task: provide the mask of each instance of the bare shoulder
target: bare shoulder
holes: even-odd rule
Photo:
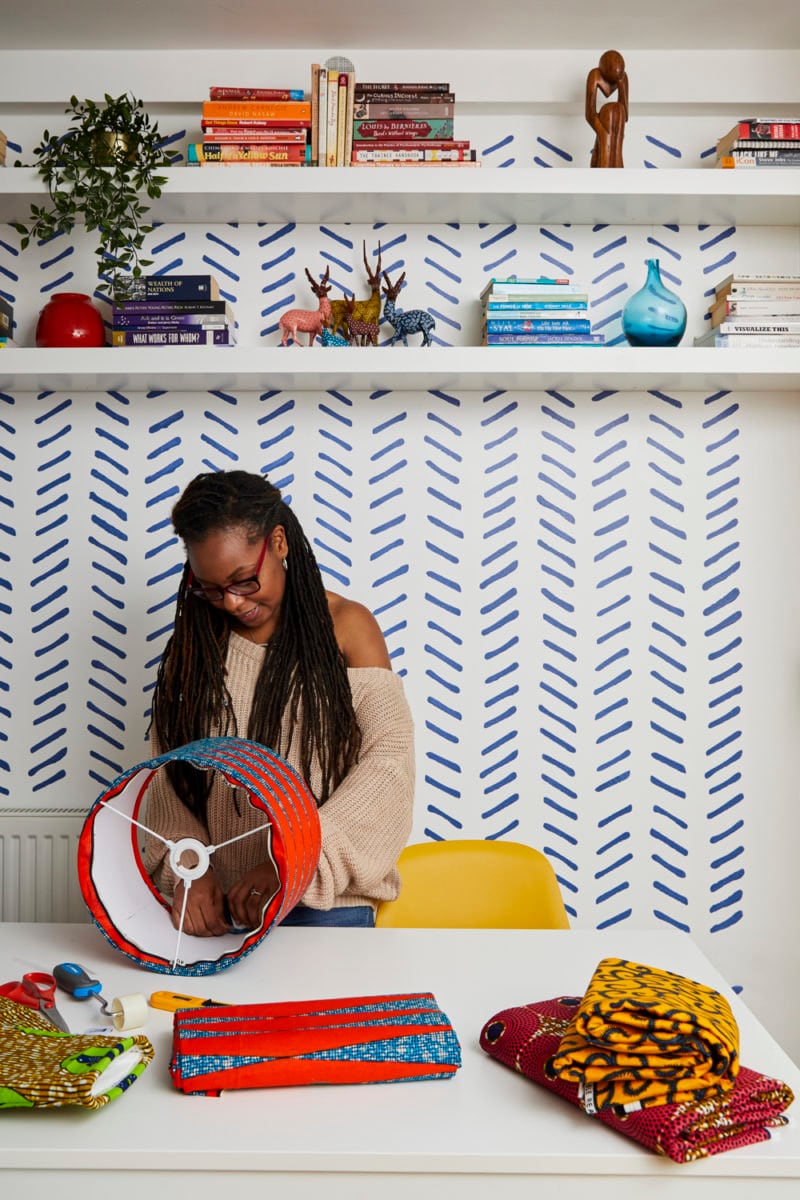
[[[362,604],[328,591],[326,595],[337,641],[348,667],[381,667],[391,670],[391,664],[386,644],[377,621],[368,608]]]

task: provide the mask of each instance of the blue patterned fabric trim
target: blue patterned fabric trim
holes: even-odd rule
[[[347,1028],[354,1030],[390,1025],[417,1025],[421,1024],[449,1026],[449,1021],[443,1012],[434,1012],[399,1015],[395,1017],[375,1018],[354,1025],[348,1022],[330,1023],[320,1026],[315,1025],[303,1026],[301,1017],[295,1019],[297,1032],[304,1028],[312,1030]],[[240,1036],[247,1034],[268,1036],[271,1032],[268,1019],[256,1028],[252,1027],[254,1018],[243,1017],[228,1021],[230,1028],[190,1028],[182,1024],[180,1030],[182,1041],[198,1038]],[[224,1018],[202,1023],[205,1025],[225,1025]]]

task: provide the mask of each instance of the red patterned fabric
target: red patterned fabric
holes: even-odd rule
[[[174,1085],[183,1092],[216,1095],[226,1089],[324,1084],[362,1083],[444,1078],[454,1074],[460,1065],[460,1045],[449,1021],[430,992],[181,1010],[175,1013],[170,1071]]]
[[[599,1121],[679,1164],[770,1139],[769,1128],[788,1124],[783,1114],[795,1097],[788,1085],[741,1066],[733,1088],[725,1094],[703,1102],[666,1103],[627,1114],[618,1105],[587,1118]],[[502,1010],[485,1023],[480,1036],[480,1045],[489,1055],[582,1109],[578,1085],[555,1075],[552,1064],[562,1038],[581,1001],[579,997],[562,997]]]

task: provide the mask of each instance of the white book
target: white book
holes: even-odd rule
[[[323,66],[319,73],[319,102],[318,125],[318,166],[326,166],[327,138],[327,115],[328,73]]]

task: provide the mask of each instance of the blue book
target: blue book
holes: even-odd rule
[[[487,332],[492,333],[591,333],[591,322],[587,319],[561,320],[555,319],[533,320],[527,319],[517,320],[489,319],[486,324]]]
[[[485,341],[485,345],[514,345],[518,346],[553,345],[604,345],[605,339],[603,334],[537,333],[487,333]]]

